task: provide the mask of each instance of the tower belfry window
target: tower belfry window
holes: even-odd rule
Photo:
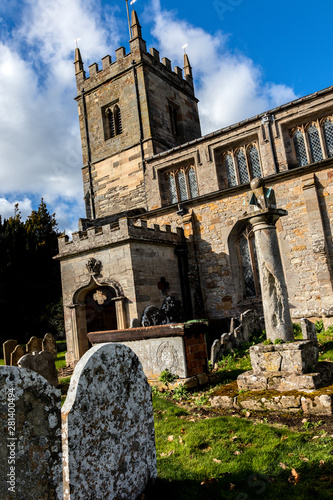
[[[102,111],[104,127],[104,133],[105,141],[119,135],[122,133],[122,127],[121,112],[120,108],[117,103],[116,105],[110,105],[105,107]]]
[[[169,110],[171,125],[171,130],[173,135],[178,137],[181,134],[179,134],[178,115],[178,111],[176,107],[170,104],[169,105]]]

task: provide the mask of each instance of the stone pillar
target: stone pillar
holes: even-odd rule
[[[294,336],[288,301],[288,297],[277,236],[275,224],[279,217],[278,211],[268,210],[266,213],[262,212],[250,218],[249,222],[252,226],[254,232],[258,263],[263,306],[267,339],[270,339],[273,343],[277,338],[284,341],[293,340]]]
[[[114,299],[116,310],[117,326],[118,330],[122,330],[127,328],[126,321],[126,314],[124,306],[124,302],[125,298],[123,297],[116,297],[118,298]]]

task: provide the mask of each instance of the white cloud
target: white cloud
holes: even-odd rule
[[[19,211],[21,212],[22,220],[25,220],[27,216],[31,214],[32,209],[32,205],[31,200],[26,197],[22,199],[18,199],[12,202],[9,201],[5,198],[0,198],[0,214],[3,220],[4,219],[14,216],[15,206],[18,202],[19,205]]]
[[[182,44],[188,43],[188,52],[193,71],[196,87],[196,93],[199,100],[199,109],[201,120],[202,130],[204,134],[215,130],[252,116],[289,101],[296,97],[293,89],[284,85],[272,83],[263,83],[261,70],[251,59],[247,58],[240,53],[231,53],[227,47],[228,37],[220,32],[212,35],[200,28],[193,26],[186,21],[177,19],[176,14],[161,9],[160,0],[153,0],[155,24],[153,32],[158,41],[162,54],[172,59],[173,65],[183,66]]]

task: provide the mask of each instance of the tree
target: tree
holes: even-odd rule
[[[4,221],[0,220],[0,316],[2,321],[1,332],[2,341],[12,337],[23,343],[33,335],[40,337],[49,332],[56,334],[63,329],[63,319],[59,304],[61,300],[61,285],[59,263],[53,259],[57,252],[57,240],[58,236],[57,223],[54,214],[50,214],[43,199],[42,199],[37,211],[33,211],[26,221],[22,222],[18,206],[16,206],[14,216]]]

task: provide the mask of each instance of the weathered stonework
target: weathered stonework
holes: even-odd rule
[[[12,500],[30,498],[45,500],[62,500],[61,432],[60,427],[61,422],[60,411],[60,390],[56,389],[38,374],[23,368],[0,366],[0,373],[0,483],[1,498],[5,500]]]
[[[74,371],[66,401],[62,409],[63,430],[62,434],[64,470],[64,499],[112,498],[137,499],[145,488],[148,481],[157,477],[154,432],[154,422],[150,388],[137,356],[126,346],[108,343],[95,346],[81,358]]]

